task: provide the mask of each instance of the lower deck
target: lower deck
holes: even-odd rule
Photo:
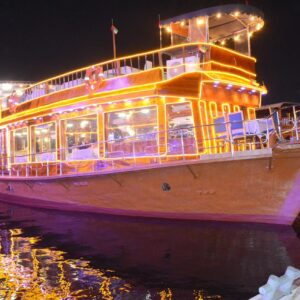
[[[101,171],[86,173],[82,172],[51,176],[3,176],[0,180],[0,199],[14,203],[37,207],[87,212],[132,216],[177,219],[234,221],[290,224],[294,221],[300,210],[300,151],[298,146],[292,149],[278,149],[274,152],[263,149],[250,151],[247,156],[244,152],[221,154],[209,155],[193,160],[184,160],[175,162],[128,166],[115,169],[111,168]]]

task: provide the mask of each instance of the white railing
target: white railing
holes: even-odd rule
[[[151,69],[159,67],[163,70],[165,79],[182,73],[194,71],[206,67],[206,65],[211,63],[210,51],[212,47],[220,47],[212,44],[202,43],[191,43],[189,44],[183,44],[130,56],[118,58],[69,72],[34,84],[29,87],[24,89],[20,95],[14,94],[6,98],[2,99],[4,109],[9,107],[9,103],[20,104],[49,94],[84,85],[87,81],[88,73],[91,68],[101,68],[101,76],[105,79],[113,78],[125,75],[142,72]],[[228,65],[228,68],[238,68],[240,72],[245,72],[244,76],[249,79],[254,78],[250,71],[244,70],[242,65],[238,65],[232,66]],[[228,52],[233,57],[241,55],[238,53],[226,48],[222,48],[223,52]],[[212,63],[221,63],[223,67],[226,66],[223,61],[212,61]],[[200,48],[205,48],[206,52],[201,52]],[[244,57],[245,60],[251,60],[251,58]],[[216,57],[216,60],[221,59]]]

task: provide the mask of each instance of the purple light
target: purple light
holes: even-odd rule
[[[300,175],[298,174],[294,180],[289,193],[285,198],[285,200],[282,206],[278,215],[278,217],[282,216],[288,219],[289,217],[292,221],[293,220],[299,211],[300,203],[299,192],[300,194]]]

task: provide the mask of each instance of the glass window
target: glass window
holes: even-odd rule
[[[51,123],[43,124],[31,127],[31,144],[32,162],[52,161],[56,161],[56,127],[54,122]]]
[[[189,41],[198,43],[201,42],[208,42],[208,21],[209,21],[207,16],[203,16],[203,17],[189,19]]]
[[[217,105],[216,103],[211,101],[210,103],[209,101],[209,108],[211,120],[212,120],[216,117],[218,117],[218,110]]]
[[[223,103],[222,106],[222,111],[223,115],[226,115],[230,113],[230,105],[226,103]]]
[[[157,109],[154,105],[149,107],[138,108],[108,113],[105,114],[106,133],[105,133],[107,142],[106,145],[106,155],[110,157],[127,156],[141,156],[157,154],[158,149],[157,144]]]
[[[233,108],[233,112],[239,112],[240,110],[240,109],[239,105],[234,105]]]
[[[257,119],[256,118],[256,113],[255,108],[252,108],[251,107],[247,108],[248,121],[249,120]]]
[[[63,133],[62,135],[64,151],[66,160],[80,160],[93,159],[98,158],[98,145],[97,122],[97,115],[89,115],[66,120],[62,121],[62,129]]]
[[[249,39],[248,35],[249,33],[247,29],[240,31],[239,33],[235,34],[234,39],[234,46],[235,50],[244,54],[249,55],[250,55],[249,50]]]
[[[23,129],[18,129],[14,131],[13,130],[12,137],[11,153],[12,159],[12,163],[20,163],[27,162],[28,160],[28,128],[21,128]]]
[[[194,131],[194,122],[192,112],[191,103],[187,102],[183,103],[169,104],[166,107],[168,127],[168,154],[183,154],[196,153],[197,149]]]

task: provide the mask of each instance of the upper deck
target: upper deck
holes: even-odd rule
[[[103,98],[107,101],[114,101],[121,94],[132,94],[137,93],[142,96],[142,91],[150,91],[154,94],[174,94],[184,96],[189,96],[201,98],[200,80],[229,83],[235,84],[238,90],[241,86],[245,91],[265,92],[256,81],[255,65],[256,59],[250,56],[250,38],[252,34],[263,26],[262,14],[251,6],[237,5],[227,5],[198,11],[160,22],[161,44],[171,42],[168,46],[155,50],[118,58],[99,63],[69,72],[44,80],[12,94],[2,100],[1,123],[5,125],[26,117],[33,117],[42,114],[56,113],[60,107],[69,105],[71,109],[79,105],[85,105],[94,98]]]

